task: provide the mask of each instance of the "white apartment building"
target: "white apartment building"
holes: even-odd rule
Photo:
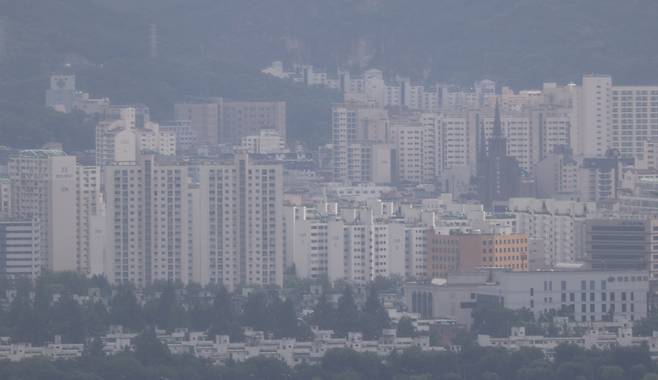
[[[146,156],[138,162],[118,164],[105,167],[103,184],[106,203],[106,242],[104,267],[108,280],[113,283],[132,283],[138,286],[144,286],[156,280],[190,282],[191,276],[189,246],[187,242],[189,235],[187,218],[188,195],[188,167],[172,164],[160,164],[151,156]]]
[[[440,157],[440,144],[436,144],[436,138],[440,136],[440,130],[435,126],[428,125],[424,126],[419,121],[401,120],[392,122],[391,127],[391,133],[392,143],[395,147],[396,151],[396,161],[397,180],[404,182],[421,183],[433,182],[434,178],[439,174],[436,169],[441,164]]]
[[[543,263],[534,263],[543,268],[552,268],[559,263],[572,263],[583,259],[577,243],[581,238],[577,224],[589,218],[598,217],[596,203],[590,202],[562,201],[551,199],[521,198],[511,198],[508,203],[509,210],[516,218],[516,233],[526,234],[531,239],[538,239],[543,241]]]
[[[128,126],[125,120],[120,119],[118,120],[111,120],[101,121],[96,127],[95,139],[96,155],[96,165],[101,166],[105,166],[117,162],[133,162],[137,160],[138,144],[136,134]]]
[[[389,138],[389,121],[387,111],[383,109],[351,104],[335,106],[332,110],[332,125],[333,167],[334,177],[337,181],[359,183],[365,182],[386,183],[390,182],[390,174],[391,154],[390,147],[386,144]]]
[[[199,246],[195,250],[202,265],[200,276],[197,281],[203,284],[212,283],[223,283],[228,289],[235,289],[239,284],[252,285],[282,285],[283,281],[284,255],[283,250],[283,176],[281,164],[253,161],[245,154],[238,154],[233,161],[220,164],[204,164],[199,167],[199,194],[200,204],[197,228],[201,228]]]
[[[48,150],[24,150],[10,160],[8,167],[11,184],[11,199],[12,215],[19,218],[37,218],[40,223],[40,251],[42,255],[41,263],[44,269],[55,271],[74,271],[78,269],[76,256],[77,248],[77,201],[76,197],[77,181],[76,157],[65,155],[62,151]]]
[[[610,76],[600,75],[587,75],[583,77],[579,107],[579,112],[578,145],[575,150],[577,154],[581,154],[590,157],[600,157],[604,155],[611,143],[611,124],[612,80]]]
[[[508,113],[501,116],[501,126],[504,134],[507,139],[507,154],[512,157],[516,158],[521,168],[527,173],[533,173],[535,163],[539,154],[538,139],[537,131],[534,130],[530,117],[526,114],[512,114]],[[494,123],[494,117],[491,115],[482,115],[482,121],[484,129],[485,141],[489,141],[493,133]]]
[[[410,225],[405,227],[405,273],[407,278],[416,279],[420,279],[427,278],[426,249],[427,251],[427,235],[428,227],[424,226],[416,226]]]
[[[86,275],[103,274],[104,235],[105,227],[104,202],[101,191],[101,171],[99,166],[77,166],[76,194],[77,232],[76,269]]]
[[[36,280],[39,276],[41,272],[41,259],[40,224],[38,219],[16,219],[4,217],[0,219],[0,276],[7,278],[26,278],[32,280]]]
[[[403,224],[387,223],[378,222],[374,220],[356,220],[347,220],[343,226],[344,245],[337,250],[329,249],[329,257],[341,257],[341,252],[344,259],[342,278],[340,273],[329,273],[329,279],[335,279],[341,278],[356,284],[365,284],[379,277],[387,277],[391,275],[405,276],[405,229]]]
[[[420,277],[425,269],[424,265],[425,227],[411,224],[407,225],[401,220],[393,219],[393,210],[388,207],[393,205],[374,202],[376,204],[355,208],[340,208],[337,215],[314,207],[285,206],[286,246],[286,255],[289,259],[289,266],[294,266],[298,277],[316,279],[326,277],[331,281],[344,280],[359,284],[364,284],[380,276],[386,277],[391,275]],[[376,205],[381,205],[382,209],[377,210]]]
[[[658,139],[658,86],[613,86],[611,100],[611,147],[618,149],[624,157],[634,157],[638,160],[645,160],[645,142]]]
[[[152,122],[147,122],[144,128],[136,130],[138,145],[138,152],[149,152],[167,156],[172,156],[176,155],[176,148],[177,144],[176,139],[176,133],[169,131],[160,129],[159,124]]]
[[[456,113],[443,113],[441,118],[442,134],[442,150],[441,148],[443,167],[446,170],[461,168],[470,167],[475,163],[477,155],[476,141],[477,131],[473,124],[469,123],[469,119],[466,114]]]
[[[390,141],[395,150],[395,169],[398,181],[417,183],[434,183],[445,176],[446,172],[452,169],[461,168],[468,171],[475,161],[476,154],[475,141],[476,136],[467,116],[463,114],[417,113],[408,117],[392,119],[390,129]]]
[[[536,163],[553,153],[557,147],[567,147],[571,148],[572,144],[571,137],[572,117],[571,112],[566,110],[554,111],[547,111],[539,109],[531,111],[531,121],[535,132],[539,141],[537,142],[538,152],[534,154],[533,159]]]

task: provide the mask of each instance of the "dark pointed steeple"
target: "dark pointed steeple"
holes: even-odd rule
[[[486,144],[486,154],[479,154],[483,158],[479,160],[478,169],[478,194],[481,201],[487,209],[491,209],[497,201],[504,202],[515,196],[520,195],[521,177],[521,170],[517,161],[514,157],[509,156],[507,152],[507,140],[503,133],[500,105],[497,99],[495,109],[494,122],[491,135]]]

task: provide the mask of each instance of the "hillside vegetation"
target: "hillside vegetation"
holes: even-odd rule
[[[78,74],[79,87],[97,96],[110,96],[114,103],[140,102],[149,105],[156,120],[171,118],[172,103],[193,96],[221,96],[241,100],[260,99],[289,101],[289,136],[311,144],[323,143],[329,135],[328,115],[331,103],[340,99],[336,92],[305,88],[261,75],[258,71],[272,61],[307,62],[331,69],[340,66],[355,69],[378,66],[387,72],[408,75],[418,80],[452,82],[467,85],[484,76],[514,87],[539,87],[542,81],[576,81],[585,72],[611,73],[617,83],[658,83],[658,49],[654,49],[658,28],[658,2],[651,0],[413,0],[175,0],[0,0],[0,19],[4,20],[8,50],[0,62],[0,129],[3,144],[32,147],[63,134],[71,124],[72,132],[94,123],[74,115],[62,117],[42,109],[49,73],[66,69]],[[148,60],[147,31],[151,23],[158,24],[160,57],[154,61]],[[92,148],[93,133],[77,133],[65,142],[68,149]]]

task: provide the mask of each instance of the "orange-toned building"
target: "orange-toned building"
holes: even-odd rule
[[[427,231],[427,249],[426,253],[427,273],[429,278],[445,277],[447,273],[476,271],[482,268],[504,268],[516,271],[528,271],[528,237],[524,234],[497,235],[493,234],[475,234],[441,235],[437,234],[432,230]]]

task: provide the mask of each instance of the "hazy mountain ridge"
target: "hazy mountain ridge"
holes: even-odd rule
[[[617,83],[658,82],[658,51],[651,36],[658,34],[658,2],[647,0],[578,0],[417,0],[412,2],[397,0],[92,0],[0,0],[0,18],[6,22],[8,54],[0,63],[0,103],[10,114],[29,107],[36,120],[51,120],[42,106],[49,73],[63,69],[62,63],[73,62],[80,88],[100,97],[109,95],[114,103],[142,102],[150,106],[156,119],[171,118],[172,103],[188,96],[224,96],[237,99],[279,99],[288,101],[290,137],[319,144],[328,136],[328,113],[331,103],[339,98],[336,93],[308,89],[261,75],[258,70],[275,60],[304,63],[332,69],[337,65],[358,69],[369,66],[419,79],[466,84],[485,77],[516,87],[539,87],[542,81],[577,81],[584,72],[610,73]],[[21,135],[22,128],[2,122],[7,144],[33,145],[43,142],[33,132],[31,139]],[[148,25],[157,23],[159,34],[159,59],[148,60]],[[74,141],[74,147],[92,147],[93,140]],[[6,119],[22,121],[15,115]],[[55,118],[60,124],[67,118]]]
[[[424,69],[429,70],[431,79],[469,83],[484,76],[519,87],[540,84],[542,79],[564,81],[575,80],[584,72],[607,72],[623,82],[638,82],[646,78],[658,78],[658,54],[651,36],[658,32],[658,3],[650,0],[582,0],[577,2],[566,0],[420,0],[411,2],[396,0],[344,0],[332,1],[310,0],[229,0],[223,1],[193,0],[189,1],[169,0],[164,7],[159,1],[145,0],[135,5],[113,4],[119,8],[137,10],[160,23],[164,33],[170,24],[176,31],[170,42],[171,49],[190,52],[202,45],[208,55],[255,66],[266,64],[275,59],[311,63],[321,66],[346,65],[363,63],[399,73],[420,77]],[[366,45],[373,59],[363,61],[357,54],[357,45]],[[178,43],[179,38],[197,42],[195,46]],[[290,49],[286,41],[297,41],[297,48]]]

